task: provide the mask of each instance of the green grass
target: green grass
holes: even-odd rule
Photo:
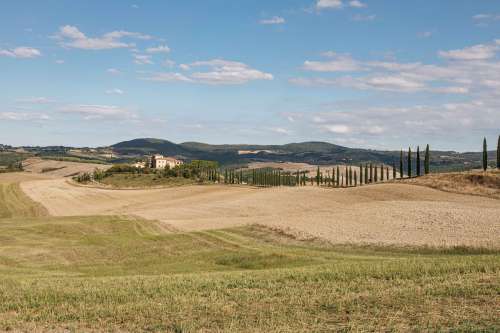
[[[153,174],[144,174],[122,173],[116,173],[108,176],[101,180],[101,183],[112,186],[118,188],[125,188],[129,187],[134,188],[149,187],[162,186],[160,187],[178,186],[195,184],[197,182],[194,180],[181,177],[162,177],[161,175]]]
[[[498,310],[500,302],[500,253],[494,250],[461,248],[445,249],[419,248],[394,248],[370,246],[334,246],[317,242],[298,241],[284,234],[256,226],[188,233],[167,233],[162,223],[134,218],[113,216],[79,217],[50,217],[20,192],[17,185],[3,184],[0,201],[0,282],[0,331],[57,331],[244,332],[416,331],[495,332],[500,329]]]

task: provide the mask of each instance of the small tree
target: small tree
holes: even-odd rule
[[[429,146],[427,143],[426,147],[424,161],[424,170],[425,174],[429,174],[430,172],[430,155]]]
[[[486,138],[484,138],[483,141],[483,170],[486,171],[488,167],[488,160],[487,143]]]
[[[411,157],[411,149],[409,146],[408,153],[408,162],[407,171],[408,171],[407,173],[409,178],[411,178],[412,174]]]
[[[418,178],[421,174],[420,173],[421,164],[420,166],[420,155],[419,146],[417,146],[416,164],[416,174]]]
[[[399,164],[400,177],[402,180],[403,176],[403,153],[401,149],[400,156],[400,166]]]

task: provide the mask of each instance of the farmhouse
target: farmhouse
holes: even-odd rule
[[[159,154],[155,154],[150,157],[150,167],[156,169],[163,169],[167,167],[168,166],[169,168],[173,168],[179,165],[183,164],[183,162],[179,160],[172,157],[163,157],[165,156]]]

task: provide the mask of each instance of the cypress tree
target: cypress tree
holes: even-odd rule
[[[411,178],[412,174],[411,157],[411,149],[409,146],[408,155],[408,177]]]
[[[384,181],[384,168],[382,164],[380,168],[381,168],[381,181]]]
[[[374,170],[374,181],[375,183],[378,182],[378,167],[379,166],[375,165]]]
[[[500,169],[500,134],[498,138],[497,149],[497,161],[496,165],[497,169]]]
[[[360,163],[359,170],[360,174],[359,175],[359,180],[360,186],[362,185],[363,181],[363,168],[361,164]]]
[[[430,172],[430,155],[429,144],[427,144],[426,147],[424,159],[424,172],[425,174],[429,174]]]
[[[392,169],[392,175],[393,177],[391,178],[396,179],[396,167],[394,159],[393,158]]]
[[[486,171],[488,167],[488,159],[487,146],[487,142],[485,137],[483,140],[483,170]]]
[[[402,179],[404,174],[403,171],[403,153],[401,149],[400,156],[400,162],[399,169],[400,175],[400,179]]]
[[[224,182],[226,185],[228,181],[228,173],[227,169],[225,169]]]
[[[319,166],[317,167],[316,180],[317,186],[320,186],[320,170]]]
[[[369,182],[372,183],[373,181],[373,166],[370,162],[370,167]]]
[[[416,163],[416,174],[418,178],[421,174],[420,169],[421,168],[420,161],[420,155],[419,146],[417,146],[417,150]]]
[[[340,185],[340,169],[338,165],[337,166],[337,187],[341,186]]]
[[[390,167],[386,166],[386,180],[389,180],[389,168]]]
[[[352,186],[353,184],[353,176],[352,167],[349,167],[349,182],[350,184],[348,185]]]
[[[355,169],[354,172],[354,186],[356,187],[358,183],[357,178],[357,173]]]
[[[368,164],[365,164],[364,179],[365,184],[368,184],[369,183],[368,172]]]

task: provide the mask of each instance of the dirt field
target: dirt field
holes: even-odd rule
[[[214,185],[145,190],[110,190],[76,186],[68,183],[66,179],[54,179],[26,181],[21,184],[21,189],[34,200],[44,205],[52,216],[101,215],[132,215],[162,221],[170,231],[186,231],[216,229],[249,224],[258,224],[281,229],[302,238],[317,237],[336,243],[366,243],[402,245],[454,246],[456,245],[500,247],[500,200],[449,193],[424,187],[404,184],[382,184],[346,189],[326,189],[313,187],[293,188],[273,188],[261,189],[246,187]]]
[[[93,172],[97,168],[105,170],[112,166],[111,165],[88,163],[83,163],[62,161],[48,160],[43,160],[39,158],[30,158],[23,161],[23,166],[26,172],[36,174],[43,174],[44,176],[55,177],[69,177],[75,175],[79,173],[88,172]]]

